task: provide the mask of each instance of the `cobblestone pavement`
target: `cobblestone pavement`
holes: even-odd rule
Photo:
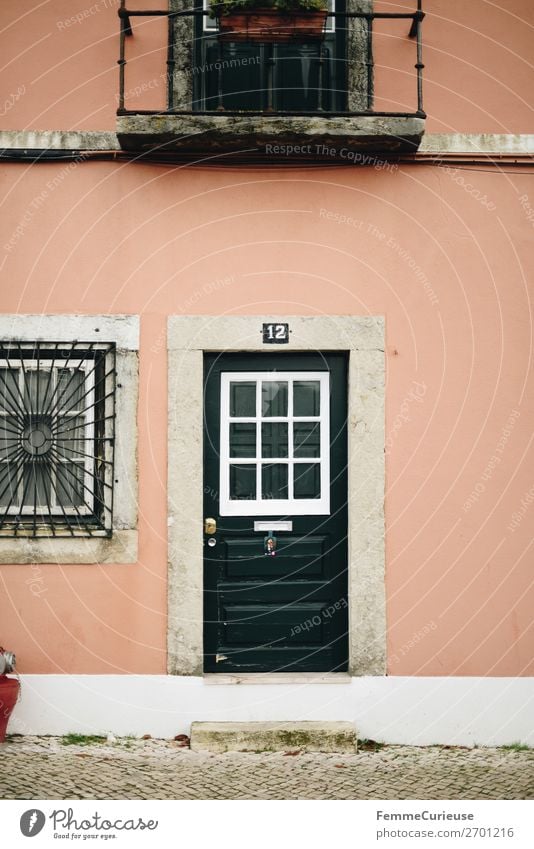
[[[85,745],[64,745],[58,737],[14,737],[0,745],[0,798],[11,799],[407,799],[534,799],[534,750],[518,751],[509,749],[385,746],[377,751],[362,750],[355,754],[322,754],[298,752],[276,753],[229,753],[221,755],[193,752],[173,741],[119,738],[116,742],[98,742]]]

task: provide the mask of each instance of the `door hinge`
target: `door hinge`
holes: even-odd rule
[[[228,659],[227,656],[226,656],[222,654],[216,654],[215,659],[217,664],[218,663],[224,661]]]

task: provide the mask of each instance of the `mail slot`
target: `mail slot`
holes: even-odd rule
[[[291,520],[274,521],[270,520],[266,521],[254,521],[254,531],[261,531],[265,532],[276,531],[286,531],[291,532],[293,529],[293,524]]]

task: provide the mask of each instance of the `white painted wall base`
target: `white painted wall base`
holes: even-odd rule
[[[28,735],[112,732],[119,735],[149,733],[155,737],[168,737],[188,732],[192,721],[347,720],[355,722],[360,737],[392,743],[421,745],[436,744],[496,746],[517,742],[534,745],[533,713],[534,695],[534,678],[422,677],[377,677],[347,678],[345,682],[296,683],[214,684],[203,678],[156,675],[21,675],[22,696],[10,720],[9,732]]]

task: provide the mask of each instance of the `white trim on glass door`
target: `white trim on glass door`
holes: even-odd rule
[[[330,377],[329,372],[225,372],[221,374],[220,476],[220,516],[311,515],[328,515],[330,511],[330,429],[329,425]],[[320,429],[319,457],[296,457],[293,435],[293,425],[300,422],[318,422]],[[262,423],[287,423],[288,441],[287,456],[278,458],[262,456]],[[319,415],[294,416],[293,399],[294,384],[302,381],[319,383]],[[250,424],[256,427],[256,450],[254,455],[240,458],[230,457],[230,424]],[[262,471],[265,466],[279,463],[288,466],[287,498],[264,498],[262,482]],[[241,383],[255,383],[256,400],[254,416],[231,416],[230,401],[231,385]],[[285,415],[265,417],[262,407],[262,388],[264,383],[287,383],[287,409]],[[297,468],[312,464],[320,467],[320,490],[317,498],[304,498],[296,496],[294,490],[294,478]],[[234,498],[231,493],[230,470],[235,467],[248,466],[255,469],[255,494],[245,498]]]

